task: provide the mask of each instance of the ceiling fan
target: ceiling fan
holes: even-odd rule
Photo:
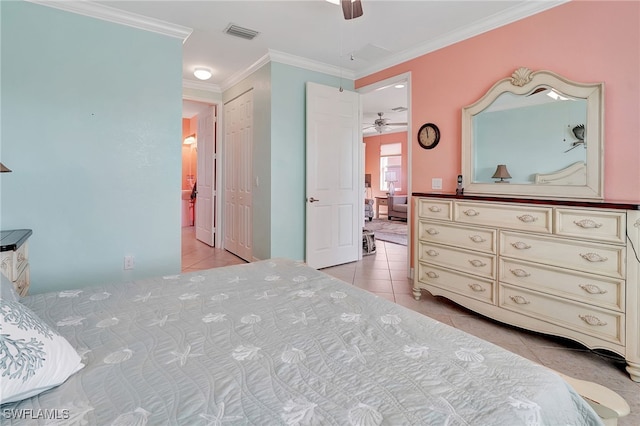
[[[364,128],[364,130],[368,129],[373,128],[379,133],[381,133],[390,126],[406,126],[409,124],[406,122],[389,122],[389,119],[383,117],[384,112],[377,112],[379,118],[374,120],[373,124],[368,126]]]

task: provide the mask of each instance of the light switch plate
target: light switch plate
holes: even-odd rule
[[[432,178],[432,189],[442,189],[442,178]]]

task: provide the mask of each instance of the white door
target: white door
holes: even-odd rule
[[[198,152],[197,161],[197,191],[195,220],[196,234],[197,239],[211,246],[214,246],[214,237],[215,229],[214,225],[215,209],[215,178],[216,156],[215,125],[216,127],[216,111],[215,106],[211,106],[197,116],[197,148]]]
[[[224,182],[225,194],[224,203],[225,207],[224,246],[227,250],[248,261],[252,261],[252,184],[253,180],[252,167],[253,121],[253,92],[249,91],[231,101],[225,105],[225,148],[224,152],[225,176]]]
[[[363,192],[364,184],[361,176],[361,134],[359,108],[359,97],[357,93],[307,82],[306,142],[306,261],[311,267],[321,268],[358,260],[361,255],[361,228],[363,213]]]

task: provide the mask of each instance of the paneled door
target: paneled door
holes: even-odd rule
[[[308,82],[307,86],[306,147],[306,263],[315,268],[321,268],[356,261],[361,257],[362,238],[361,232],[364,209],[363,198],[364,184],[361,171],[363,170],[361,151],[360,101],[358,93]]]
[[[197,147],[198,151],[197,162],[197,192],[195,222],[196,234],[196,238],[210,246],[214,246],[215,226],[214,222],[215,214],[215,194],[216,142],[215,138],[216,116],[216,106],[211,106],[197,116]]]
[[[225,121],[224,178],[225,197],[224,202],[224,245],[225,249],[248,261],[252,261],[252,181],[253,111],[253,94],[251,90],[225,104],[224,123]]]

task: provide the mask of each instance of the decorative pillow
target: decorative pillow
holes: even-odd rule
[[[84,366],[78,354],[65,338],[61,336],[40,319],[35,313],[21,303],[8,300],[3,297],[0,301],[0,404],[18,401],[38,394],[46,390],[59,385]]]
[[[19,297],[12,282],[0,272],[0,298],[6,300],[15,302],[19,301]]]

